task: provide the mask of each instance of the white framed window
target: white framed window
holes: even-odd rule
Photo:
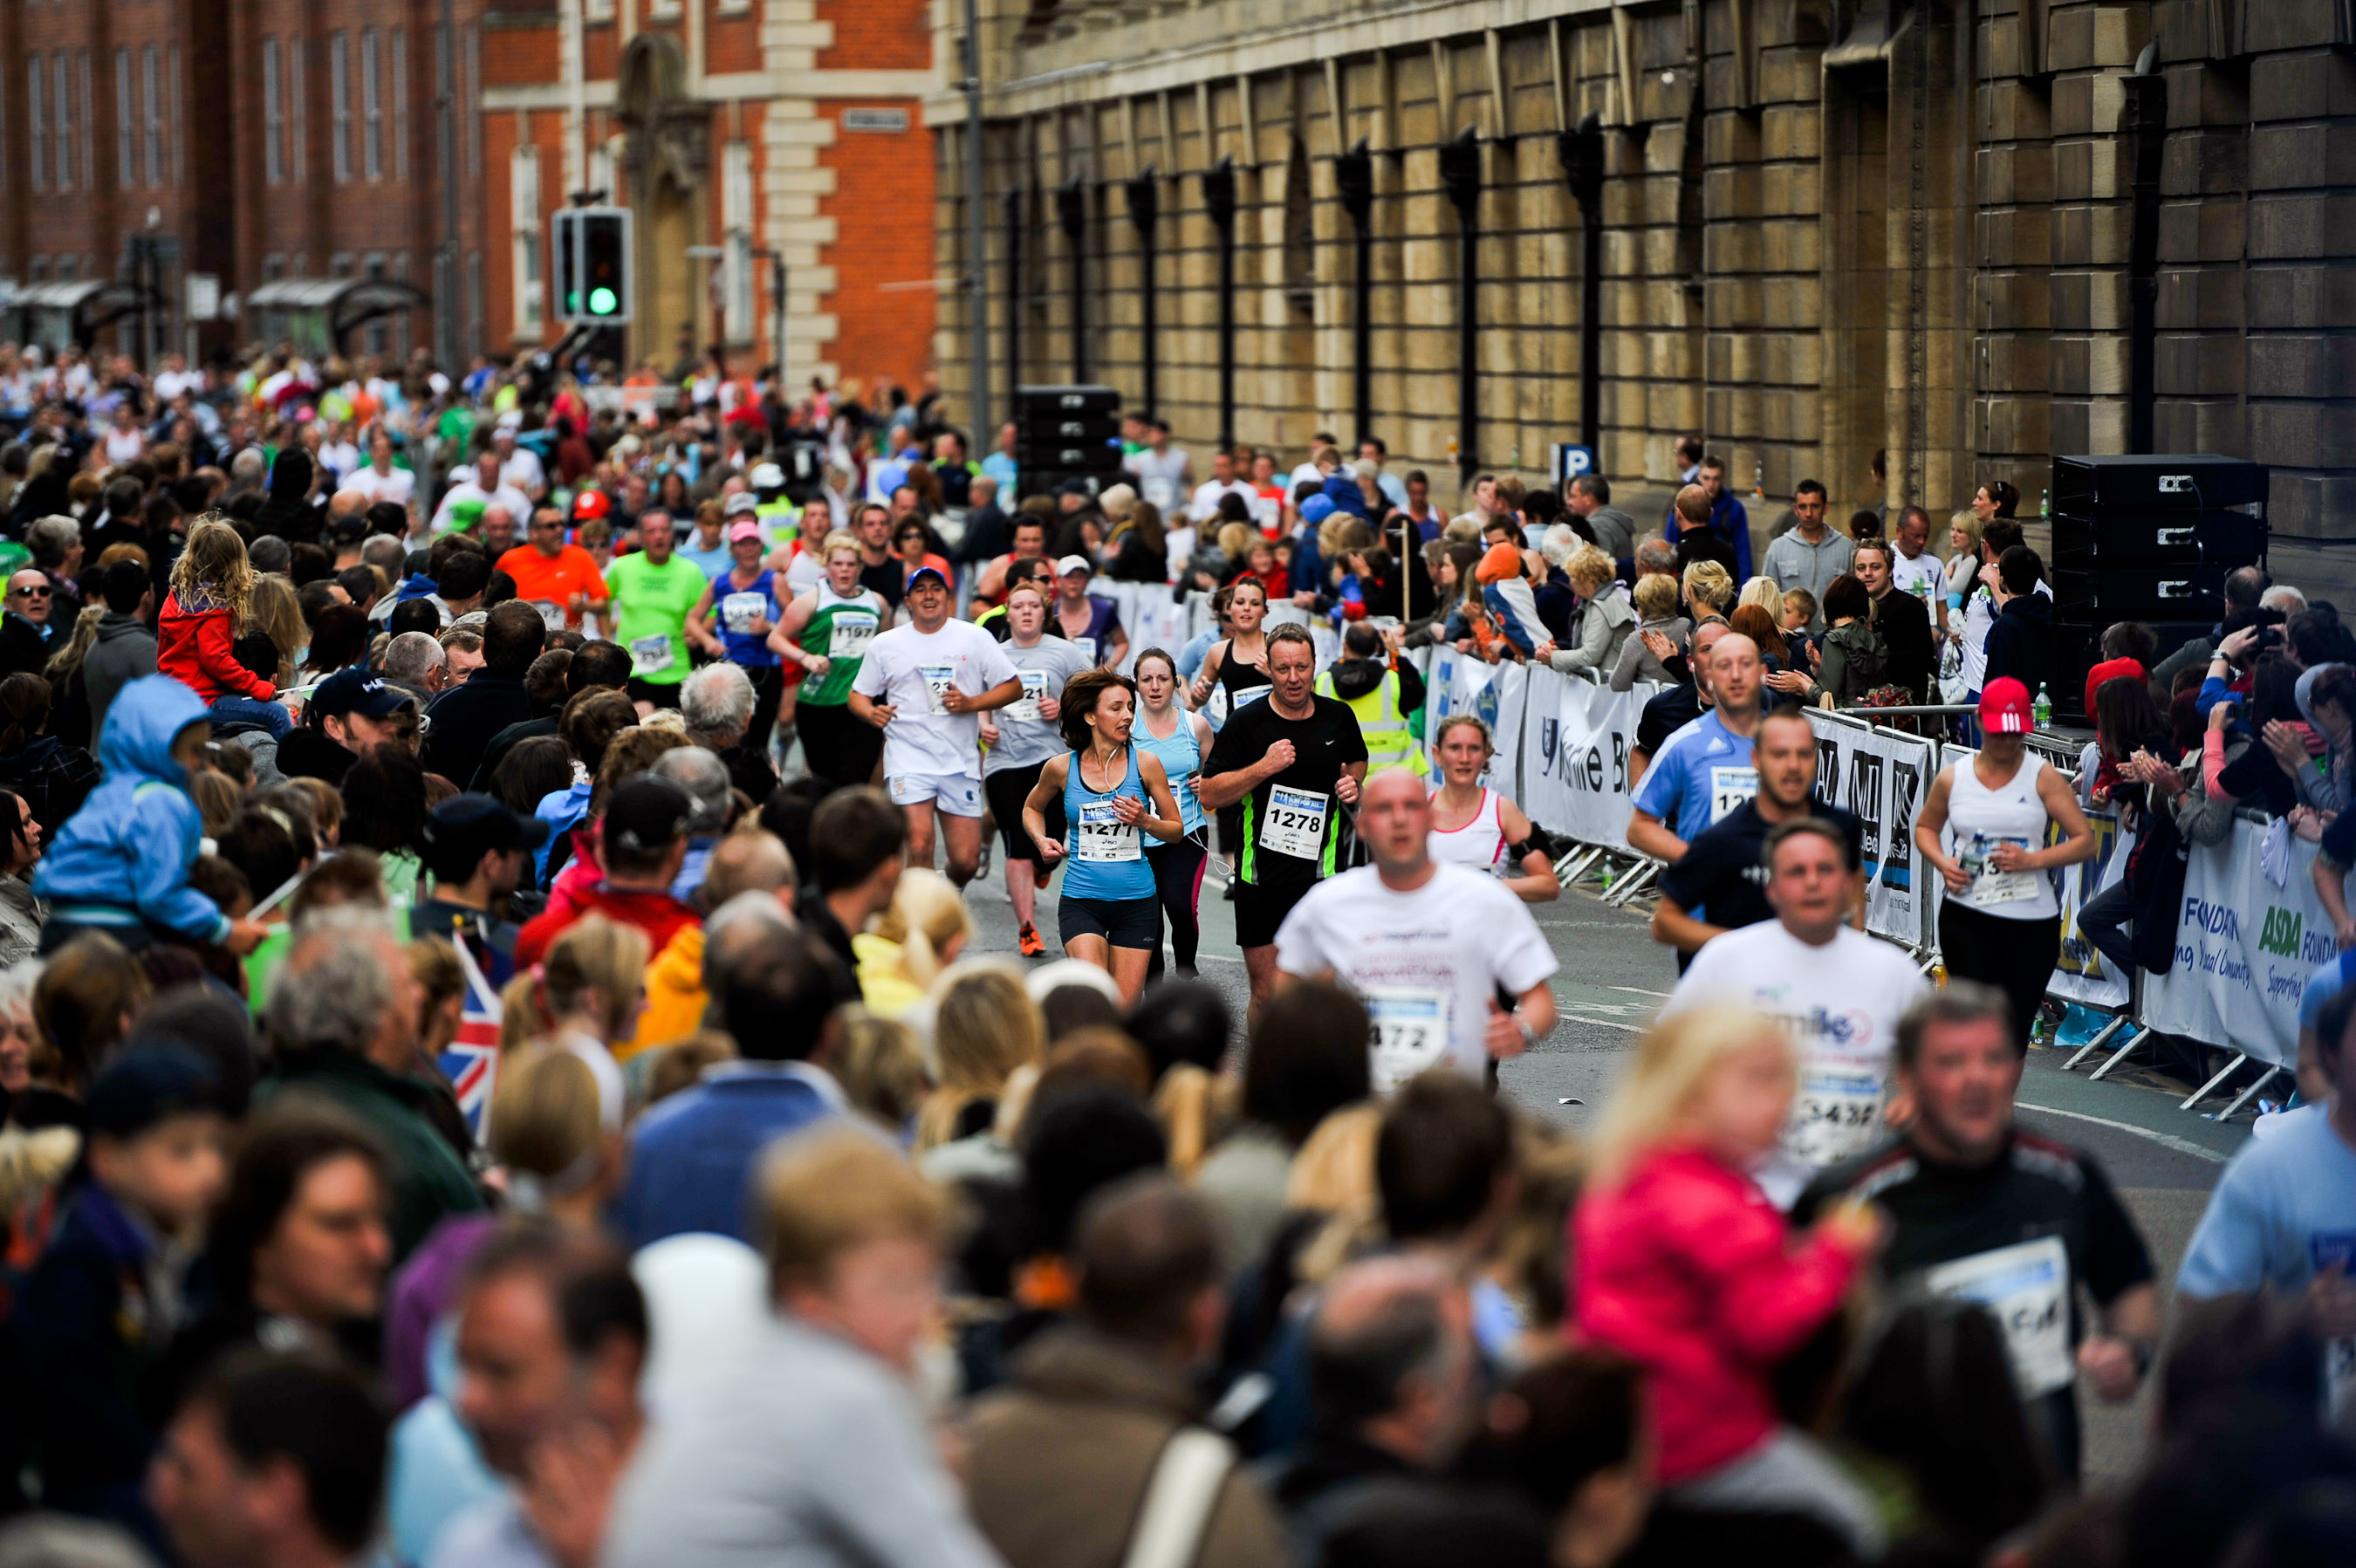
[[[518,337],[541,331],[544,295],[541,250],[539,156],[535,146],[519,146],[511,156],[510,194],[515,309],[514,330]]]
[[[284,176],[284,99],[280,70],[280,42],[275,37],[266,37],[262,42],[262,84],[265,178],[268,184],[281,183]]]
[[[290,38],[287,48],[287,96],[290,107],[291,177],[300,184],[306,178],[307,153],[307,113],[305,85],[306,45],[299,34]]]
[[[407,179],[409,172],[409,115],[408,54],[405,28],[394,27],[391,36],[391,95],[392,106],[392,156],[393,176],[396,179]]]
[[[79,258],[72,254],[69,253],[59,256],[56,265],[56,280],[61,282],[75,281],[79,275]]]
[[[362,32],[359,59],[362,117],[363,177],[371,181],[381,179],[383,171],[382,148],[383,107],[379,66],[379,35],[373,27]]]
[[[723,297],[728,328],[737,341],[753,337],[753,261],[754,189],[752,148],[749,143],[735,140],[724,147],[722,188],[723,206]]]
[[[36,190],[46,189],[48,180],[48,134],[45,99],[45,64],[38,53],[27,57],[27,79],[29,168],[31,188]]]
[[[75,176],[74,121],[72,101],[73,81],[70,59],[61,49],[51,57],[55,107],[56,151],[56,185],[59,191],[73,188]]]
[[[118,188],[127,188],[136,184],[134,90],[132,50],[126,46],[118,46],[115,51],[115,131]]]
[[[144,119],[143,133],[145,181],[151,188],[160,185],[164,177],[161,140],[163,122],[158,74],[158,51],[153,44],[144,47],[141,62]]]
[[[351,95],[348,37],[340,30],[331,36],[329,52],[331,102],[331,158],[334,179],[338,183],[349,182],[352,175],[351,143]]]
[[[584,0],[584,19],[588,24],[609,23],[615,19],[615,0]]]

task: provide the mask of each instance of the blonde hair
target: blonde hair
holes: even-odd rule
[[[1736,601],[1736,607],[1755,606],[1768,612],[1771,617],[1779,616],[1783,608],[1784,590],[1776,579],[1761,574],[1746,580]]]
[[[551,944],[537,972],[520,972],[503,994],[502,1049],[545,1034],[561,1019],[584,1004],[592,991],[598,993],[605,1011],[594,1023],[604,1043],[629,1038],[649,955],[649,940],[641,929],[590,913],[567,929]]]
[[[915,1148],[920,1152],[950,1141],[967,1106],[980,1101],[1003,1101],[1010,1078],[1021,1068],[1036,1066],[1045,1058],[1046,1041],[1044,1015],[1024,989],[1021,974],[1000,960],[977,960],[957,964],[945,972],[934,991],[935,1018],[929,1070],[936,1086],[918,1109]]]
[[[1257,530],[1241,521],[1232,521],[1220,527],[1215,536],[1216,548],[1233,564],[1245,561],[1254,542],[1260,541],[1262,537]]]
[[[560,1191],[576,1187],[594,1172],[594,1162],[605,1141],[599,1093],[594,1073],[574,1052],[532,1044],[505,1056],[500,1061],[486,1132],[490,1153],[512,1171],[530,1175]]]
[[[1664,620],[1674,618],[1678,610],[1678,585],[1675,578],[1664,574],[1653,573],[1639,577],[1633,590],[1633,597],[1640,618],[1648,620]]]
[[[921,990],[929,990],[942,971],[941,951],[958,939],[971,934],[970,914],[958,889],[946,875],[928,868],[916,867],[903,872],[890,906],[873,920],[873,934],[899,947],[897,966],[904,976]]]
[[[1612,1187],[1625,1178],[1640,1158],[1670,1140],[1703,1082],[1731,1056],[1762,1043],[1772,1043],[1783,1053],[1787,1072],[1797,1075],[1789,1038],[1770,1018],[1749,1009],[1712,1004],[1675,1015],[1657,1023],[1642,1039],[1624,1067],[1602,1116],[1594,1139],[1590,1179],[1597,1187]]]
[[[1967,508],[1957,510],[1951,515],[1950,529],[1964,532],[1966,541],[1965,552],[1976,556],[1979,553],[1983,540],[1983,524],[1976,513]]]
[[[695,1085],[708,1067],[737,1057],[735,1043],[730,1036],[716,1031],[701,1030],[670,1045],[643,1054],[651,1060],[646,1075],[646,1105],[652,1104]]]
[[[270,573],[256,578],[249,602],[249,615],[252,624],[268,637],[280,660],[279,671],[274,683],[284,686],[293,682],[296,654],[309,642],[309,632],[303,617],[295,589],[288,577]]]
[[[1682,587],[1687,601],[1719,614],[1727,614],[1732,607],[1734,585],[1730,574],[1720,564],[1713,561],[1697,560],[1688,564],[1683,575]]]
[[[1166,1137],[1169,1167],[1183,1181],[1192,1181],[1201,1162],[1222,1128],[1234,1122],[1239,1080],[1216,1077],[1196,1064],[1183,1062],[1169,1067],[1154,1088],[1151,1107]]]
[[[65,693],[65,685],[80,667],[97,639],[100,620],[108,613],[109,607],[101,600],[85,606],[77,618],[70,639],[49,659],[41,672],[62,699]]]
[[[1302,1250],[1295,1272],[1303,1283],[1321,1281],[1340,1268],[1360,1239],[1372,1235],[1379,1224],[1381,1207],[1376,1171],[1376,1150],[1383,1115],[1379,1105],[1362,1101],[1328,1113],[1293,1156],[1285,1196],[1285,1208],[1326,1215],[1329,1222]]]
[[[171,571],[170,590],[182,610],[229,608],[241,629],[249,619],[251,597],[256,578],[241,535],[220,513],[209,513],[189,528],[184,551]]]
[[[1578,548],[1570,553],[1562,565],[1562,570],[1574,585],[1591,594],[1614,579],[1617,571],[1614,562],[1599,548],[1582,541]]]
[[[909,1240],[937,1249],[946,1244],[952,1211],[948,1197],[871,1132],[836,1122],[787,1138],[771,1148],[759,1171],[757,1230],[775,1291],[792,1284],[821,1284],[839,1253],[873,1240]]]
[[[924,1098],[926,1081],[925,1063],[916,1035],[906,1024],[870,1014],[854,1005],[844,1010],[841,1040],[830,1067],[851,1104],[895,1134],[907,1125]]]
[[[821,565],[839,551],[846,550],[863,558],[863,547],[856,535],[848,530],[837,529],[827,534],[821,542],[818,553],[818,558]]]

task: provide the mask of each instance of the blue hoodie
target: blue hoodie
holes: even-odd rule
[[[34,878],[36,894],[53,902],[56,914],[82,924],[134,926],[146,921],[203,941],[225,940],[231,924],[213,901],[187,885],[188,871],[202,844],[202,816],[188,791],[187,772],[169,755],[175,739],[191,725],[208,720],[208,707],[185,683],[156,674],[125,683],[108,713],[97,746],[103,781],[53,838]]]

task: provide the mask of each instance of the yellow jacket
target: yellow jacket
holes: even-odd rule
[[[926,993],[902,972],[902,946],[869,932],[853,935],[852,943],[864,1005],[870,1013],[886,1019],[899,1019],[924,1000]]]
[[[616,1060],[625,1060],[643,1050],[673,1044],[696,1032],[702,1025],[707,1001],[701,972],[705,934],[700,923],[682,927],[647,968],[646,1004],[634,1037],[612,1047]]]

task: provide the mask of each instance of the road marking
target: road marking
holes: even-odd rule
[[[2145,1138],[2175,1151],[2212,1164],[2224,1165],[2231,1157],[2193,1142],[2119,1121],[2022,1101],[2015,1101],[2019,1109],[2094,1123]]]
[[[1612,985],[1608,988],[1619,992],[1664,998],[1669,997],[1672,993],[1645,988],[1622,985]]]
[[[1579,1023],[1612,1028],[1630,1033],[1643,1034],[1646,1032],[1647,1026],[1629,1024],[1612,1019],[1593,1016],[1582,1012],[1566,1009],[1560,1015],[1564,1019]]]

